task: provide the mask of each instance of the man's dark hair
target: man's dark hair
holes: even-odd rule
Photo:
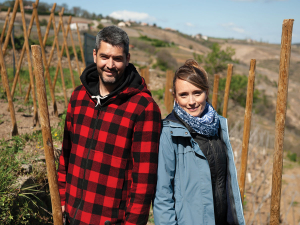
[[[101,41],[108,43],[113,46],[119,46],[124,48],[124,52],[126,56],[128,55],[129,51],[129,39],[127,33],[120,28],[116,26],[112,25],[114,26],[109,26],[104,28],[100,31],[98,33],[96,37],[95,47],[96,53],[100,49]]]

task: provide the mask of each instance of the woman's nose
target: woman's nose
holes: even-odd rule
[[[192,95],[190,95],[189,100],[189,104],[192,105],[196,103],[195,100],[194,96]]]

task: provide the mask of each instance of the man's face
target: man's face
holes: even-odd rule
[[[120,46],[112,46],[111,44],[101,41],[101,44],[97,54],[95,48],[93,51],[94,62],[96,63],[98,72],[100,77],[100,82],[102,82],[102,85],[109,87],[109,86],[113,87],[117,85],[121,78],[123,74],[126,67],[129,63],[130,58],[130,54],[129,53],[127,57],[124,52],[124,47]]]

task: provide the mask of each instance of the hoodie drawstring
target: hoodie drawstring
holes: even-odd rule
[[[108,96],[107,95],[102,97],[103,96],[98,95],[96,96],[91,96],[91,98],[96,98],[97,99],[97,103],[95,107],[97,107],[99,104],[101,107],[101,101],[99,100],[104,99]]]

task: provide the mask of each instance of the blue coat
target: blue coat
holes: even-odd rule
[[[153,209],[154,214],[155,225],[173,225],[177,224],[182,225],[211,224],[215,224],[214,214],[213,197],[209,164],[199,146],[193,138],[186,127],[179,123],[166,118],[163,122],[163,126],[160,141],[157,179],[157,186]],[[220,122],[220,130],[221,138],[227,146],[227,177],[226,186],[228,207],[227,214],[227,224],[245,224],[242,205],[239,188],[237,180],[237,174],[231,145],[229,139],[227,121],[224,117],[219,116]]]

